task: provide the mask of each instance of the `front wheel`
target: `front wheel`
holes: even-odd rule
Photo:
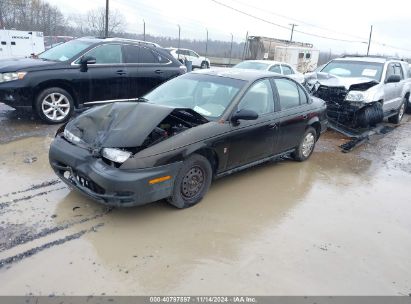
[[[300,161],[304,161],[310,157],[313,152],[317,138],[316,130],[314,128],[310,127],[309,127],[304,134],[298,146],[292,155],[295,160]]]
[[[55,124],[62,123],[68,120],[74,110],[74,104],[72,96],[65,90],[57,87],[52,87],[54,88],[49,88],[42,91],[38,94],[35,105],[36,112],[41,119],[50,124]]]
[[[397,114],[394,116],[388,118],[388,121],[391,123],[395,124],[399,124],[401,121],[404,115],[406,107],[406,104],[407,100],[404,100],[404,101],[401,105],[399,109]]]
[[[185,160],[181,169],[175,180],[172,196],[168,199],[169,203],[180,209],[191,207],[200,202],[208,190],[210,186],[212,178],[212,169],[209,161],[205,157],[195,154]]]

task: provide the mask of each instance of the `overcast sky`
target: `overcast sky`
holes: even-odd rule
[[[338,39],[359,41],[363,42],[344,42],[315,37],[295,32],[293,40],[312,43],[318,48],[335,52],[366,52],[370,26],[374,25],[373,38],[370,54],[380,53],[395,54],[411,57],[411,0],[396,0],[391,6],[388,2],[352,0],[337,1],[323,0],[314,1],[300,0],[287,0],[281,1],[259,0],[255,1],[243,0],[215,0],[219,2],[269,21],[289,28],[290,23],[298,24],[295,30],[318,35]],[[143,18],[146,23],[146,33],[157,35],[178,37],[178,31],[177,23],[181,25],[182,38],[205,39],[207,27],[210,39],[230,40],[232,32],[236,41],[244,40],[247,30],[249,35],[275,37],[282,39],[290,39],[290,30],[281,28],[250,17],[223,6],[211,0],[110,0],[110,8],[119,10],[125,17],[127,25],[125,30],[136,33],[143,33]],[[57,5],[65,14],[84,12],[91,9],[105,6],[105,0],[48,0],[50,4]],[[398,50],[381,44],[398,47]]]

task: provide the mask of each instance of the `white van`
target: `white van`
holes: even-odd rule
[[[27,57],[33,54],[39,54],[45,50],[43,32],[29,31],[5,30],[0,30],[0,59]]]

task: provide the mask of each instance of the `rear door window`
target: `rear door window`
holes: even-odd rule
[[[296,107],[300,105],[300,94],[296,83],[288,79],[280,78],[278,79],[274,79],[275,84],[277,88],[280,99],[280,102],[281,110],[285,110],[290,109]]]
[[[290,66],[286,65],[282,65],[283,75],[289,75],[294,74],[294,72],[291,68]]]
[[[275,65],[269,68],[269,71],[274,72],[279,74],[283,73],[281,72],[281,68],[280,65],[276,64],[278,65]]]

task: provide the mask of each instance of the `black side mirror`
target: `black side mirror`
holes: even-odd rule
[[[386,79],[386,83],[397,83],[401,81],[401,79],[400,75],[391,75]]]
[[[95,58],[91,56],[83,56],[80,60],[80,71],[82,72],[86,72],[88,68],[88,64],[96,64],[96,58]]]
[[[255,120],[258,118],[258,114],[255,111],[247,109],[242,109],[236,112],[235,112],[231,118],[231,121],[236,124],[238,124],[239,120]]]

